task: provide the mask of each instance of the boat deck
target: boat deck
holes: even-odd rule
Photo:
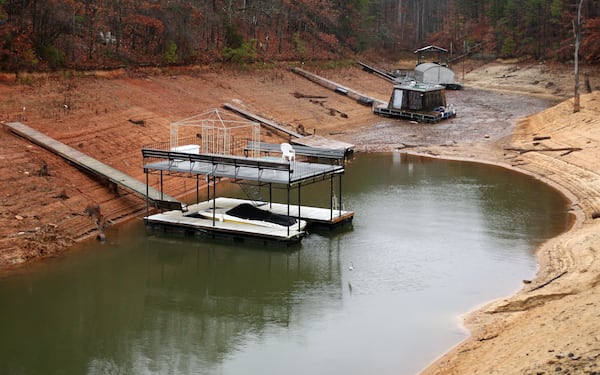
[[[251,201],[240,199],[219,197],[214,200],[206,201],[187,206],[187,211],[174,210],[152,215],[145,217],[146,224],[152,228],[167,231],[174,231],[218,237],[250,238],[290,243],[299,242],[307,233],[295,225],[288,227],[271,227],[227,220],[222,221],[217,218],[200,217],[197,213],[210,210],[214,207],[220,209],[229,209],[244,203],[251,203]],[[311,224],[316,224],[334,226],[342,223],[349,222],[353,219],[354,211],[334,210],[327,208],[291,205],[276,203],[267,203],[261,208],[277,214],[288,215],[292,217],[297,217]]]
[[[397,118],[415,121],[422,123],[436,123],[442,120],[454,117],[456,116],[456,112],[451,111],[439,112],[431,111],[425,112],[411,111],[399,109],[392,109],[387,107],[387,105],[379,105],[372,108],[373,113],[381,116],[393,118]]]

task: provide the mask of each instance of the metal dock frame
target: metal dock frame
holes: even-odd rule
[[[284,185],[287,190],[287,215],[291,216],[290,205],[292,188],[297,188],[298,195],[297,216],[298,221],[302,220],[301,203],[301,186],[329,179],[331,184],[330,191],[329,224],[333,225],[352,220],[354,212],[347,213],[342,211],[342,176],[344,172],[344,165],[326,164],[299,162],[291,162],[260,158],[251,158],[242,156],[184,153],[143,147],[142,152],[147,185],[149,173],[160,173],[161,191],[162,187],[163,172],[180,175],[185,177],[205,175],[208,183],[208,199],[212,201],[213,216],[212,225],[216,228],[216,182],[223,177],[235,181],[249,181],[261,185],[269,185],[269,192],[273,184]],[[333,198],[333,182],[336,175],[339,179],[339,194],[340,200],[337,215],[334,215]],[[324,225],[324,220],[319,221]],[[272,205],[271,196],[269,200]],[[288,237],[290,231],[288,226]]]

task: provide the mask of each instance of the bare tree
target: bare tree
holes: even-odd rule
[[[580,41],[581,35],[581,11],[583,0],[579,0],[577,11],[577,18],[573,22],[573,31],[575,39],[574,66],[575,83],[574,94],[574,105],[573,112],[576,113],[580,111],[580,104],[579,81],[579,57],[578,59]]]

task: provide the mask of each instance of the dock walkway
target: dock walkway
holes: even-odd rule
[[[358,62],[358,64],[362,67],[364,71],[374,74],[384,79],[389,82],[394,83],[396,82],[397,78],[390,74],[386,72],[371,66],[367,65],[367,64],[362,62]]]
[[[255,121],[273,129],[280,131],[286,134],[290,137],[290,143],[308,147],[332,149],[343,149],[347,153],[352,153],[355,146],[352,144],[320,136],[314,135],[305,136],[293,131],[287,129],[283,126],[273,121],[267,119],[251,112],[229,103],[224,103],[223,107],[229,110],[240,114],[251,120]]]
[[[332,90],[337,93],[347,96],[361,103],[371,103],[376,105],[383,104],[387,103],[377,98],[369,97],[369,96],[347,87],[317,75],[318,74],[311,73],[300,68],[292,68],[291,71],[324,87]]]
[[[239,107],[229,103],[224,103],[223,106],[224,108],[229,110],[240,114],[251,120],[258,122],[278,131],[282,132],[290,136],[301,138],[304,136],[294,131],[289,130],[273,121],[267,119],[258,115],[252,113]]]
[[[178,202],[175,198],[169,196],[128,175],[93,158],[65,144],[58,141],[19,122],[4,123],[12,132],[60,156],[69,162],[90,173],[100,176],[113,183],[144,198],[147,196],[149,200],[154,202],[161,201],[167,201]]]

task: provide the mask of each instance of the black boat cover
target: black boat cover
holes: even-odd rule
[[[284,226],[291,226],[297,223],[295,218],[286,215],[276,214],[269,211],[263,210],[256,207],[247,203],[243,203],[227,211],[226,214],[244,219],[253,220],[259,220],[276,224]]]

